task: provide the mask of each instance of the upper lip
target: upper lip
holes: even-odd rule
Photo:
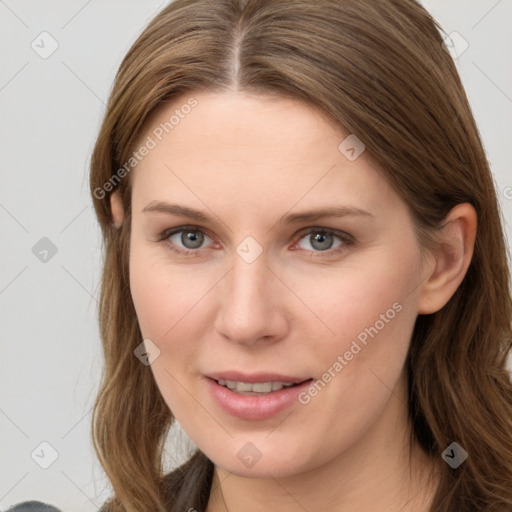
[[[207,377],[217,381],[221,379],[238,382],[251,383],[279,382],[290,383],[301,383],[311,378],[308,377],[293,376],[275,373],[269,373],[265,372],[246,374],[235,371],[224,371],[222,372],[214,372],[205,375]]]

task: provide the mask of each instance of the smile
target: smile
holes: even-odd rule
[[[273,381],[257,383],[251,383],[221,379],[217,380],[218,384],[227,388],[234,392],[246,395],[255,395],[268,394],[286,388],[296,386],[298,383],[290,382]]]
[[[281,375],[263,374],[250,376],[230,372],[230,374],[205,376],[203,381],[212,400],[222,411],[230,416],[249,421],[263,421],[276,416],[298,403],[298,395],[309,387],[313,378],[305,379]]]

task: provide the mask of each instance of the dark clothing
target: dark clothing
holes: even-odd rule
[[[51,505],[46,504],[39,501],[25,501],[12,506],[5,512],[61,512],[61,510]]]

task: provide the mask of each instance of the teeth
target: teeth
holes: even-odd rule
[[[253,385],[249,383],[237,382],[236,384],[235,382],[235,387],[236,391],[245,392],[249,392],[253,391],[252,388]]]
[[[272,391],[272,382],[268,382],[266,383],[254,383],[251,387],[252,389],[246,391],[260,392],[264,392],[267,393]]]
[[[249,383],[219,379],[217,383],[233,391],[243,394],[253,395],[269,393],[273,391],[277,391],[295,385],[295,383],[291,382],[286,383],[276,381],[260,383]]]

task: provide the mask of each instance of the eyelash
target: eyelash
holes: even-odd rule
[[[343,251],[349,246],[355,245],[355,239],[347,233],[333,229],[315,227],[311,228],[306,228],[296,235],[298,238],[296,243],[312,233],[331,234],[340,239],[342,243],[338,247],[324,251],[319,251],[303,249],[299,249],[310,253],[309,257],[313,257],[323,256],[327,257],[337,255]],[[199,232],[213,239],[206,231],[196,226],[181,226],[181,227],[165,230],[159,236],[157,241],[161,243],[167,243],[170,237],[178,233],[189,231]],[[179,248],[173,242],[166,244],[173,251],[179,254],[189,257],[197,257],[202,248],[191,250],[193,249],[186,250]]]

